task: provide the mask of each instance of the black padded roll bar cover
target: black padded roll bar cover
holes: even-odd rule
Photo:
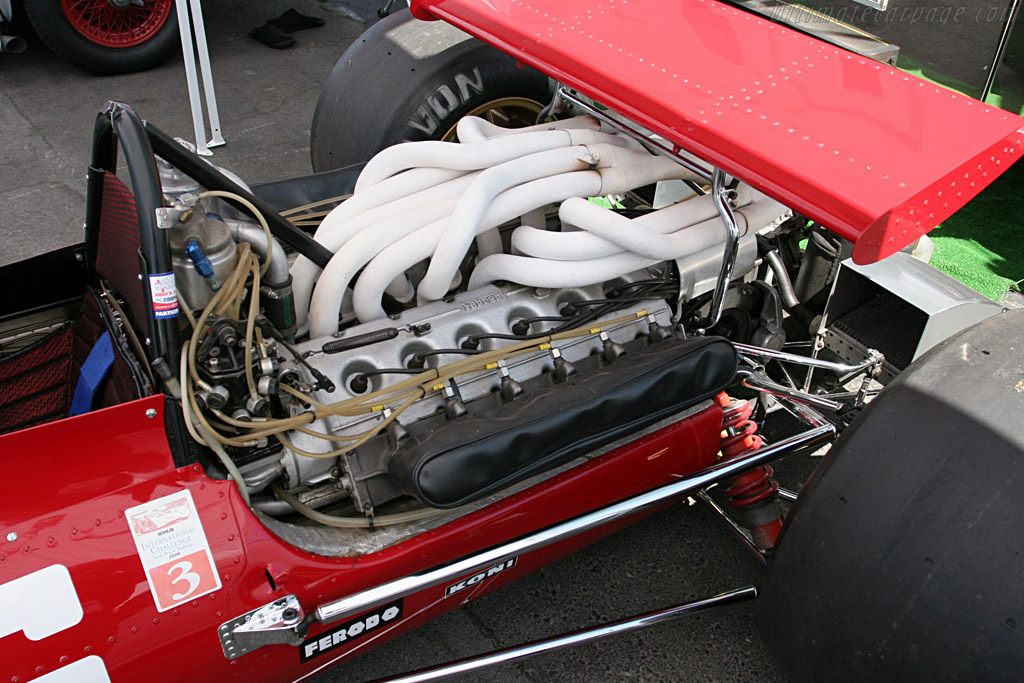
[[[100,223],[107,175],[116,175],[118,144],[123,153],[131,183],[131,190],[138,222],[140,263],[125,263],[125,269],[138,270],[145,284],[143,297],[149,309],[152,297],[145,276],[172,272],[172,261],[166,235],[157,226],[156,209],[162,205],[162,190],[151,144],[141,120],[135,111],[124,103],[109,101],[98,114],[94,125],[92,157],[88,177],[85,234],[86,256],[91,272],[90,280],[94,285],[98,275],[94,271],[98,255]],[[164,358],[171,367],[177,367],[179,347],[177,321],[173,318],[153,318],[151,311],[145,311],[151,359]]]
[[[735,351],[729,341],[715,336],[666,341],[623,355],[612,364],[554,385],[531,390],[511,403],[474,413],[473,403],[468,406],[471,413],[417,436],[414,444],[400,448],[388,467],[398,489],[432,507],[446,509],[464,505],[529,477],[558,466],[705,400],[723,390],[734,379],[737,363]]]

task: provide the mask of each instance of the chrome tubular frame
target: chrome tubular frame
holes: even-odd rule
[[[754,585],[733,590],[702,600],[683,604],[611,623],[478,656],[392,678],[381,679],[376,683],[421,683],[440,679],[533,656],[554,650],[648,627],[711,608],[754,599],[759,595]]]
[[[863,405],[870,392],[870,383],[876,377],[884,362],[884,355],[873,349],[869,349],[867,358],[858,363],[847,363],[827,361],[816,357],[799,356],[781,351],[734,343],[741,360],[752,368],[739,368],[737,375],[744,385],[788,402],[787,408],[798,417],[803,417],[794,411],[794,406],[800,405],[805,409],[811,407],[837,413],[849,405],[838,399],[852,398],[854,407]],[[809,393],[810,376],[814,369],[826,369],[840,374],[839,383],[844,384],[863,372],[859,391],[817,395]],[[803,390],[777,383],[768,377],[758,362],[777,360],[787,378],[792,381],[783,363],[791,363],[806,366],[808,370]]]
[[[837,431],[833,425],[825,423],[799,434],[762,448],[741,459],[722,463],[647,492],[532,533],[517,539],[439,567],[395,580],[341,599],[320,605],[315,610],[315,618],[323,625],[360,613],[372,607],[486,568],[508,557],[536,550],[678,498],[689,496],[711,485],[782,457],[822,445],[834,439]]]
[[[755,556],[763,563],[767,564],[767,552],[757,547],[750,532],[736,522],[730,514],[716,501],[711,496],[706,490],[698,491],[695,497],[706,505],[721,519],[726,523],[729,528],[743,544]]]
[[[808,367],[830,370],[848,377],[857,373],[882,364],[884,357],[876,351],[859,363],[854,364],[828,361],[813,357],[803,356],[761,347],[754,346],[738,343],[733,343],[735,348],[740,355],[791,363]]]
[[[840,411],[844,407],[843,403],[824,397],[806,393],[772,381],[766,376],[749,369],[741,368],[737,373],[744,386],[764,392],[776,397],[785,397],[799,403],[835,413]]]
[[[811,407],[803,403],[799,403],[787,397],[775,397],[779,404],[794,417],[809,426],[814,427],[822,426],[827,424],[831,425],[835,428],[826,418]]]
[[[784,488],[780,486],[778,489],[778,494],[780,498],[788,502],[794,502],[797,500],[799,493]]]
[[[740,231],[729,198],[730,189],[726,186],[726,174],[720,169],[716,168],[713,175],[712,186],[712,193],[717,210],[727,230],[723,260],[708,316],[700,325],[702,332],[718,323],[724,309],[726,295],[738,255]]]

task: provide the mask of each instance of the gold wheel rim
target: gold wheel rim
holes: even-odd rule
[[[543,110],[543,105],[531,99],[522,97],[506,97],[493,100],[480,105],[468,112],[465,116],[478,116],[493,124],[505,127],[516,128],[535,124],[536,116]],[[441,138],[444,141],[455,141],[457,124],[450,127]]]

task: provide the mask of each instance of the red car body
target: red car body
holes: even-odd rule
[[[233,482],[211,479],[198,464],[176,468],[164,419],[165,397],[158,395],[0,437],[0,467],[6,481],[0,511],[0,671],[8,681],[108,681],[236,679],[250,681],[301,680],[424,623],[622,526],[621,522],[504,561],[493,568],[414,593],[336,625],[311,624],[302,645],[272,644],[233,659],[227,658],[217,631],[224,623],[291,593],[307,609],[434,567],[637,494],[714,464],[719,449],[723,410],[711,403],[687,418],[450,523],[389,548],[357,557],[322,557],[294,548],[276,537],[243,502]],[[1023,120],[712,0],[678,3],[633,0],[483,3],[460,0],[425,0],[414,4],[419,16],[444,19],[512,54],[824,224],[855,243],[855,258],[869,262],[901,249],[963,205],[1024,152]],[[213,564],[211,571],[162,568],[174,599],[160,610],[125,511],[188,490]]]
[[[174,672],[163,680],[207,680],[229,676],[249,681],[299,680],[395,637],[554,560],[618,528],[614,525],[516,558],[504,571],[473,581],[454,591],[458,581],[410,595],[401,601],[399,616],[338,641],[338,625],[311,627],[306,644],[328,638],[307,656],[291,645],[269,646],[235,660],[226,659],[216,630],[223,622],[292,593],[306,606],[336,599],[523,535],[713,464],[718,448],[722,414],[716,405],[591,462],[398,546],[356,558],[322,558],[291,547],[271,534],[241,499],[233,483],[209,479],[197,464],[175,469],[163,419],[163,397],[156,396],[0,437],[9,490],[3,506],[4,534],[17,534],[3,543],[0,560],[5,585],[57,564],[67,568],[83,613],[80,622],[38,640],[24,634],[23,625],[46,618],[37,599],[17,600],[5,594],[4,631],[17,629],[2,639],[4,669],[10,680],[27,681],[71,666],[63,680],[92,681],[86,673],[73,667],[82,659],[99,658],[111,681],[147,680],[156,672]],[[222,588],[162,612],[157,609],[124,510],[184,490],[191,492]],[[39,497],[39,468],[49,472],[46,498]],[[48,590],[49,581],[23,583],[28,590]]]

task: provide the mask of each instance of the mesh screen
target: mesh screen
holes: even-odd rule
[[[73,331],[69,325],[49,335],[30,347],[0,361],[0,433],[7,433],[58,419],[67,415],[74,387],[69,380],[72,364]]]
[[[54,332],[22,351],[0,359],[0,434],[7,433],[61,419],[67,416],[81,368],[96,342],[106,327],[100,312],[100,305],[92,292],[86,292],[82,311],[78,320]],[[141,392],[130,367],[115,344],[115,360],[110,375],[100,389],[95,401],[95,408],[107,407],[140,398]]]
[[[96,270],[124,299],[127,307],[126,313],[132,317],[136,328],[148,336],[150,316],[143,282],[139,279],[140,267],[140,233],[135,200],[127,186],[111,172],[105,172],[98,235]]]

